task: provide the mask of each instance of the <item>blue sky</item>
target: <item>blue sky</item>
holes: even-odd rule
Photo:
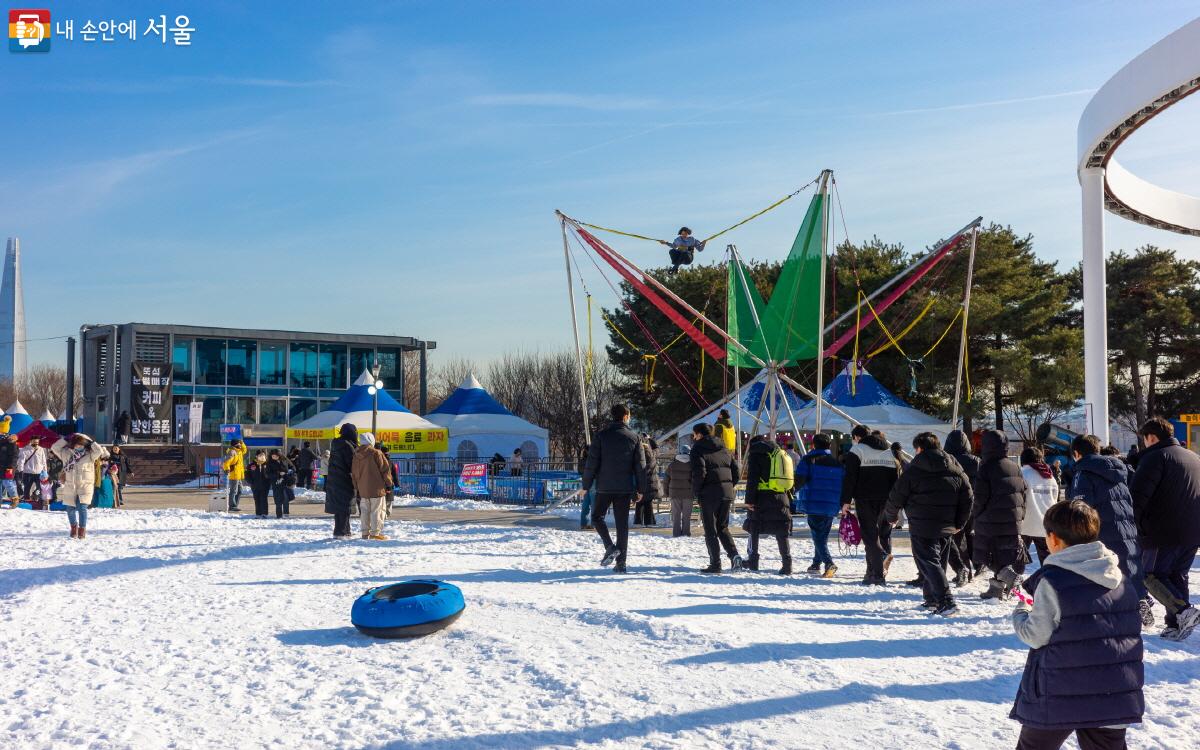
[[[1197,15],[1195,2],[993,3],[362,2],[339,11],[333,3],[164,2],[51,4],[53,18],[75,20],[76,41],[56,39],[48,56],[0,55],[5,157],[0,233],[22,237],[29,338],[69,335],[85,322],[163,322],[411,335],[438,340],[441,353],[486,360],[509,348],[556,350],[571,342],[555,208],[586,220],[667,238],[685,222],[704,236],[810,181],[823,167],[835,168],[851,239],[882,238],[919,249],[979,215],[1034,234],[1038,251],[1067,265],[1079,254],[1079,200],[1074,168],[1076,123],[1090,93],[1138,52]],[[1200,101],[1185,101],[1122,146],[1123,163],[1164,186],[1200,193]],[[189,48],[148,38],[88,44],[78,38],[82,22],[182,14],[197,28]],[[777,258],[785,252],[805,207],[797,201],[729,237],[748,257]],[[1108,218],[1110,248],[1157,242],[1200,259],[1200,242]],[[631,240],[614,245],[643,265],[661,260],[660,247]],[[30,343],[31,360],[62,362],[63,344]],[[613,302],[592,276],[599,302]]]

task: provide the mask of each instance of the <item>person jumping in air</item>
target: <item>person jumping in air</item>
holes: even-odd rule
[[[659,242],[668,246],[672,265],[670,273],[677,273],[680,265],[690,265],[693,261],[695,252],[704,250],[705,242],[697,240],[692,236],[691,230],[687,227],[681,227],[676,238],[670,243],[660,240]]]

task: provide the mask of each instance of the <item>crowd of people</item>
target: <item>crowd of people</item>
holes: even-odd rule
[[[1063,488],[1039,447],[1025,446],[1016,462],[1008,454],[1008,439],[1000,430],[983,430],[977,457],[965,432],[951,431],[944,446],[934,432],[915,436],[910,459],[880,431],[859,425],[851,432],[851,447],[838,460],[826,435],[815,435],[805,456],[763,434],[750,437],[743,471],[735,452],[736,432],[724,411],[714,424],[699,423],[666,468],[666,490],[660,489],[656,454],[647,437],[631,430],[629,408],[618,404],[611,409],[611,422],[595,434],[580,464],[587,518],[604,545],[601,565],[628,572],[630,510],[648,499],[669,498],[673,536],[690,536],[693,505],[699,505],[708,563],[700,573],[721,573],[725,556],[733,570],[759,570],[761,535],[776,537],[783,576],[793,574],[790,543],[793,509],[804,512],[815,553],[807,573],[831,578],[838,572],[827,543],[835,517],[856,519],[867,558],[863,586],[886,586],[893,558],[892,530],[907,518],[909,545],[919,576],[907,583],[922,590],[921,607],[934,616],[953,616],[958,608],[953,591],[982,573],[990,576],[982,600],[1017,601],[1011,620],[1017,636],[1031,648],[1011,716],[1022,725],[1018,749],[1059,748],[1073,732],[1084,749],[1124,748],[1127,725],[1140,722],[1144,711],[1142,629],[1155,625],[1154,602],[1165,609],[1164,641],[1184,641],[1200,623],[1200,611],[1190,603],[1188,575],[1200,546],[1200,456],[1178,444],[1170,423],[1158,417],[1143,424],[1136,471],[1092,435],[1078,436],[1071,445],[1073,462]],[[743,560],[728,526],[737,483],[745,479],[747,555]],[[1024,579],[1033,549],[1038,570]],[[611,507],[616,528],[615,540],[605,519]]]
[[[67,515],[71,538],[86,539],[89,507],[110,508],[124,506],[123,491],[133,473],[132,463],[119,444],[107,449],[82,432],[69,437],[59,437],[46,447],[39,436],[32,436],[24,446],[19,446],[17,434],[7,433],[0,437],[0,494],[4,503],[12,508],[24,503],[32,508],[44,509],[60,502]]]

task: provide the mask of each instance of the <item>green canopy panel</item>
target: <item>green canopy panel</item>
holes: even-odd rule
[[[822,245],[821,229],[823,196],[818,194],[813,197],[769,301],[764,303],[745,267],[736,258],[730,260],[727,305],[728,333],[762,361],[773,361],[782,367],[793,364],[798,360],[816,358],[818,328],[823,323],[819,304],[821,279]],[[731,345],[727,350],[729,364],[744,367],[753,367],[758,365],[750,355]]]

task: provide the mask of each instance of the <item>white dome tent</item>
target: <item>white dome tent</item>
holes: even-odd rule
[[[425,417],[430,421],[449,430],[449,448],[447,456],[465,461],[485,461],[497,452],[508,459],[515,448],[521,448],[524,461],[532,461],[546,457],[548,448],[548,431],[514,415],[490,395],[473,375],[468,376],[449,398]]]

